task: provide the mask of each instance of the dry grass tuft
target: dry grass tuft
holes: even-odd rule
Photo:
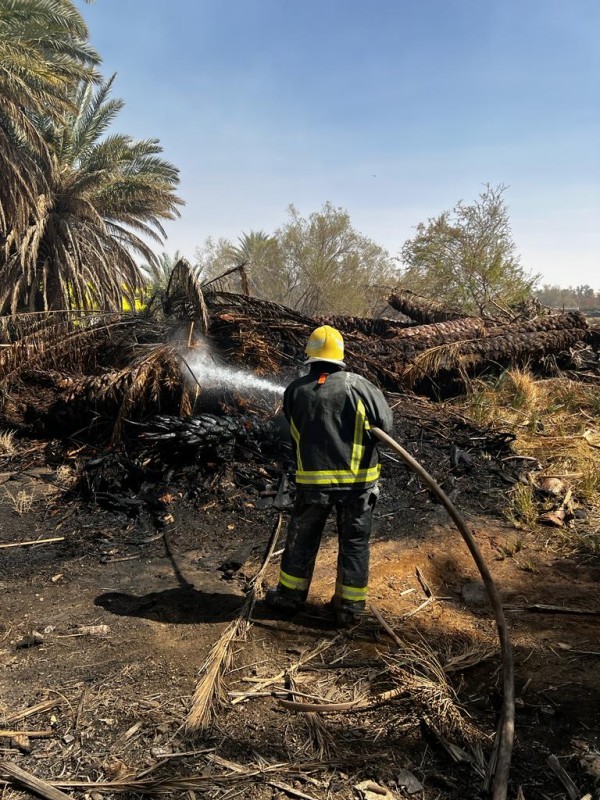
[[[58,486],[67,489],[72,487],[78,481],[78,477],[75,471],[69,465],[61,465],[56,472],[55,481]]]
[[[575,505],[583,509],[584,523],[577,519],[550,540],[553,545],[588,558],[597,556],[600,551],[600,446],[600,391],[596,385],[577,382],[563,377],[535,380],[527,371],[511,369],[494,381],[475,381],[463,410],[481,424],[489,424],[515,434],[514,452],[541,463],[542,472],[530,478],[530,485],[516,484],[510,491],[506,515],[511,524],[521,528],[534,529],[540,514],[557,504],[537,492],[535,484],[548,475],[561,478],[572,492]]]
[[[31,511],[33,506],[34,496],[32,492],[28,492],[24,490],[19,490],[15,496],[9,491],[5,489],[6,496],[12,507],[15,512],[16,513],[21,516]]]
[[[510,491],[508,495],[508,505],[505,512],[505,516],[507,520],[513,527],[531,530],[535,528],[539,514],[538,503],[537,505],[533,486],[517,483]]]
[[[499,380],[497,385],[498,399],[501,405],[525,411],[533,411],[536,407],[538,396],[538,386],[536,380],[528,370],[517,368],[512,368],[503,373]]]
[[[0,456],[12,456],[16,454],[17,450],[15,443],[15,431],[4,431],[0,433]]]

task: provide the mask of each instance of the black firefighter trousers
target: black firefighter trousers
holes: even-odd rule
[[[293,601],[303,602],[307,597],[317,555],[326,521],[330,513],[335,509],[339,544],[336,582],[333,603],[335,607],[356,610],[364,610],[367,592],[369,569],[369,542],[372,526],[373,511],[378,497],[377,485],[366,489],[338,489],[325,491],[320,489],[299,488],[288,528],[286,544],[281,564],[278,592]]]

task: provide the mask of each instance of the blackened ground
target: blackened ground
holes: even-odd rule
[[[137,449],[117,457],[70,442],[21,441],[18,456],[0,461],[2,542],[64,536],[62,541],[36,546],[1,550],[0,696],[7,713],[50,697],[62,704],[17,725],[25,729],[54,729],[55,738],[32,740],[32,754],[19,753],[7,740],[5,757],[46,778],[113,779],[129,771],[135,774],[164,761],[152,774],[189,776],[205,772],[208,755],[198,754],[165,760],[165,754],[216,748],[217,755],[247,766],[259,759],[297,765],[300,775],[282,769],[273,779],[315,798],[355,798],[354,785],[369,778],[398,792],[398,771],[408,769],[422,781],[426,799],[478,797],[483,781],[471,765],[453,762],[438,742],[430,740],[418,714],[404,702],[361,714],[323,717],[321,736],[326,752],[319,770],[305,766],[319,758],[308,718],[281,711],[269,694],[223,709],[212,732],[191,742],[181,730],[199,670],[210,648],[237,612],[279,512],[272,503],[287,505],[292,493],[283,481],[289,452],[260,435],[179,463],[167,453]],[[464,545],[439,506],[402,465],[386,457],[373,537],[370,599],[408,642],[426,641],[442,660],[465,651],[491,650],[490,659],[449,676],[462,707],[486,736],[494,731],[500,700],[500,679],[495,630],[482,587]],[[504,520],[507,490],[519,479],[518,460],[511,460],[509,437],[483,431],[443,407],[406,396],[395,396],[395,435],[439,481],[471,523],[508,607],[539,603],[598,610],[597,590],[600,568],[563,559],[547,546],[548,534],[515,532]],[[594,791],[594,778],[584,770],[599,749],[600,663],[597,652],[598,618],[516,611],[509,611],[517,667],[518,723],[511,798],[521,785],[525,798],[561,797],[562,788],[545,764],[548,754],[556,754],[583,794]],[[291,620],[276,619],[259,603],[248,640],[237,647],[227,690],[246,692],[261,678],[275,676],[320,642],[330,646],[315,660],[321,669],[296,673],[297,689],[318,697],[351,696],[355,686],[380,685],[381,655],[393,655],[393,649],[372,617],[353,631],[337,633],[326,609],[335,576],[335,531],[332,523],[327,529],[306,611]],[[82,499],[81,473],[91,458],[107,465],[102,506]],[[263,780],[244,791],[246,797],[269,798],[280,794]],[[426,598],[416,567],[439,600],[421,608]],[[82,626],[109,625],[106,636],[81,634]],[[43,642],[30,648],[19,647],[36,630]],[[270,584],[277,580],[277,558],[267,572]],[[364,666],[335,669],[337,659]]]

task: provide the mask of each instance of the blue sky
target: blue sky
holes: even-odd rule
[[[189,257],[207,236],[234,238],[252,229],[273,230],[285,221],[287,204],[294,203],[304,215],[319,209],[326,200],[348,210],[356,228],[396,254],[417,224],[462,200],[473,201],[485,183],[506,184],[513,235],[525,267],[552,283],[600,285],[600,4],[595,0],[183,0],[97,0],[93,6],[81,4],[93,42],[103,58],[105,74],[118,73],[114,94],[127,102],[117,124],[120,131],[140,138],[159,137],[167,156],[181,171],[180,195],[187,201],[180,220],[168,226],[167,252],[179,250]]]

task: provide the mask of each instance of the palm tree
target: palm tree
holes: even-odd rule
[[[96,309],[119,309],[125,295],[133,306],[135,293],[142,287],[143,279],[135,259],[136,254],[149,265],[157,265],[157,259],[146,239],[161,243],[165,235],[161,221],[178,217],[178,207],[182,202],[174,193],[179,180],[177,169],[158,155],[163,151],[156,139],[135,141],[129,136],[114,134],[101,138],[122,108],[124,102],[108,98],[114,77],[99,87],[84,82],[72,93],[71,102],[76,111],[66,113],[60,122],[47,118],[38,118],[36,122],[43,133],[49,155],[42,165],[47,190],[36,197],[36,212],[24,233],[10,231],[7,241],[9,256],[0,275],[0,309],[9,309],[13,313],[19,308],[38,310],[65,308]]]
[[[143,265],[142,269],[145,274],[146,282],[146,293],[151,296],[156,295],[164,295],[167,289],[174,267],[182,258],[181,254],[178,249],[173,256],[164,251],[156,258],[154,263]]]
[[[87,41],[88,33],[84,20],[70,0],[0,0],[0,175],[0,245],[8,228],[23,227],[32,211],[32,200],[41,177],[36,161],[40,156],[47,156],[46,144],[35,124],[33,115],[51,115],[56,119],[69,105],[69,93],[74,83],[84,78],[88,80],[95,78],[94,65],[99,64],[99,57]]]
[[[273,238],[260,229],[259,231],[251,231],[248,234],[243,232],[238,239],[238,244],[229,248],[228,254],[230,258],[240,264],[251,262],[253,257],[267,244],[273,241]]]

